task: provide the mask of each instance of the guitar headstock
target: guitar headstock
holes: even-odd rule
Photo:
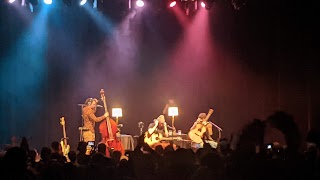
[[[104,89],[101,89],[100,92],[102,102],[103,101],[105,101],[105,98]]]
[[[63,127],[65,124],[65,119],[66,118],[62,117],[60,119],[60,123]]]

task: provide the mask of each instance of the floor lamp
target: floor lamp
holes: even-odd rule
[[[172,118],[172,126],[174,129],[175,130],[174,122],[175,118],[174,120],[175,116],[178,116],[178,107],[169,107],[168,110],[168,116],[171,116]]]
[[[119,126],[120,128],[118,121],[119,123],[119,117],[122,117],[122,108],[112,108],[112,117],[116,117],[116,123],[118,128],[119,134],[121,134],[120,130]]]

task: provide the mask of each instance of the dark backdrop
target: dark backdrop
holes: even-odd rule
[[[168,99],[174,99],[179,107],[179,114],[175,122],[176,127],[186,133],[200,112],[207,112],[210,107],[215,109],[211,119],[223,129],[222,136],[228,138],[253,118],[264,119],[276,110],[283,110],[293,115],[304,136],[310,128],[319,128],[319,101],[318,22],[316,18],[320,11],[313,1],[305,2],[284,0],[268,2],[247,0],[247,5],[238,11],[234,10],[232,4],[228,1],[217,0],[208,14],[209,24],[205,30],[195,27],[189,31],[181,24],[173,11],[163,8],[157,11],[149,7],[128,20],[125,16],[129,13],[121,4],[105,5],[103,13],[91,15],[85,8],[75,5],[68,7],[61,2],[50,8],[41,4],[35,7],[35,13],[30,13],[27,9],[2,2],[0,10],[0,56],[1,60],[0,117],[0,144],[10,143],[10,136],[26,136],[30,141],[32,147],[48,146],[53,141],[62,138],[62,128],[59,123],[59,118],[65,115],[66,121],[67,135],[73,149],[79,138],[78,127],[82,124],[80,105],[89,97],[99,98],[99,92],[101,88],[105,89],[108,107],[122,107],[124,116],[119,119],[124,125],[122,133],[135,135],[139,133],[138,122],[143,121],[146,125],[159,115]],[[198,14],[188,16],[191,29],[192,23],[201,23],[192,21]],[[103,115],[103,109],[99,109],[97,115]],[[43,8],[49,8],[43,13]],[[197,41],[198,36],[203,39]]]

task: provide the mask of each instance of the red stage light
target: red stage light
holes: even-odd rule
[[[175,6],[176,5],[176,1],[172,1],[169,6],[170,8]]]

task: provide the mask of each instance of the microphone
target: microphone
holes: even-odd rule
[[[144,127],[144,123],[143,122],[139,122],[138,125],[139,128],[143,128]]]
[[[167,127],[170,129],[174,130],[176,128],[174,128],[167,124]]]

